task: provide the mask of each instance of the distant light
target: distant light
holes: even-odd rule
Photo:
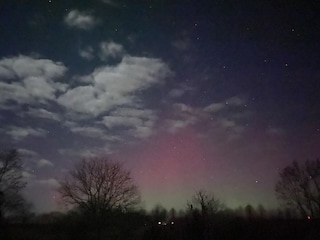
[[[311,216],[308,215],[307,218],[309,221],[311,218]]]
[[[172,221],[171,224],[172,225],[175,223]]]
[[[160,221],[159,220],[158,225],[161,225],[163,223]]]

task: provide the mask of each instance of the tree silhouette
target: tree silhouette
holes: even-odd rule
[[[300,213],[305,217],[309,215],[312,217],[320,217],[320,163],[319,159],[312,161],[307,161],[300,165],[299,163],[295,162],[288,166],[283,169],[280,173],[280,179],[275,186],[275,190],[277,197],[283,201],[289,206],[299,209]]]
[[[25,206],[25,202],[20,192],[26,186],[26,182],[22,178],[22,165],[17,150],[11,150],[9,151],[1,151],[0,154],[0,221],[6,216],[14,214],[18,214]]]
[[[248,219],[252,219],[254,217],[255,213],[254,207],[250,204],[249,204],[245,206],[245,212],[246,216]]]
[[[256,207],[258,208],[256,209],[258,214],[260,218],[266,218],[266,209],[262,206],[264,205],[260,204]]]
[[[151,215],[152,217],[155,222],[162,221],[166,221],[168,217],[168,212],[164,207],[159,204],[157,204],[151,211]]]
[[[139,196],[138,191],[130,175],[130,172],[124,169],[121,164],[112,161],[104,157],[96,157],[94,158],[83,159],[80,163],[76,165],[75,169],[70,171],[68,175],[59,183],[61,184],[59,191],[65,203],[73,205],[79,208],[83,214],[85,213],[96,218],[101,217],[113,210],[127,210],[136,205],[139,201]]]
[[[215,198],[213,194],[210,194],[208,193],[204,190],[199,190],[198,192],[194,194],[192,200],[192,204],[188,203],[189,207],[191,210],[196,208],[196,209],[200,208],[202,214],[212,214],[217,213],[217,212],[222,210],[223,208],[223,204],[216,198]]]

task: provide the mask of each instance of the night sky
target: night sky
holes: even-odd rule
[[[250,203],[255,206],[261,203],[267,208],[279,207],[273,190],[280,170],[294,160],[303,161],[320,157],[320,22],[317,1],[232,1],[212,0],[208,1],[168,0],[94,0],[90,1],[52,0],[13,1],[0,2],[0,145],[2,149],[18,148],[24,163],[23,177],[29,182],[25,192],[26,198],[33,203],[33,210],[39,212],[63,209],[57,193],[58,182],[75,163],[85,157],[110,154],[110,158],[123,162],[125,167],[130,170],[142,194],[142,206],[149,209],[158,203],[168,208],[183,209],[193,193],[201,188],[211,191],[228,206],[233,208]]]

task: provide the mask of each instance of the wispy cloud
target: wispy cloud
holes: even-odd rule
[[[178,98],[184,96],[185,94],[193,92],[195,89],[184,84],[182,84],[177,87],[173,88],[168,92],[168,96],[171,98]]]
[[[30,108],[28,111],[22,114],[23,116],[26,115],[34,118],[38,118],[47,119],[55,121],[61,121],[61,118],[59,114],[54,112],[51,112],[43,108]]]
[[[110,113],[109,115],[104,117],[102,122],[107,128],[112,129],[118,127],[125,127],[132,136],[140,138],[144,138],[148,137],[152,134],[154,125],[157,118],[156,113],[152,110],[148,109],[128,108],[118,108]]]
[[[50,178],[46,179],[42,179],[33,181],[33,184],[38,184],[49,187],[50,188],[56,189],[57,188],[61,185],[60,184],[55,178]]]
[[[20,148],[18,150],[19,154],[23,156],[24,157],[33,158],[38,156],[38,153],[34,151],[28,149]]]
[[[46,159],[41,159],[37,162],[37,166],[40,168],[45,167],[53,167],[54,165],[52,162]]]
[[[77,149],[66,148],[58,149],[58,152],[60,155],[69,156],[81,158],[88,158],[98,156],[105,156],[112,153],[112,150],[106,145],[102,147],[93,147],[89,148]]]
[[[108,41],[110,42],[101,42],[100,45],[100,52],[99,56],[102,61],[104,61],[110,58],[117,58],[122,57],[125,51],[122,45],[114,42],[112,41]]]
[[[203,109],[204,111],[210,113],[214,113],[218,112],[227,106],[226,105],[225,103],[213,103],[207,106]]]
[[[22,171],[22,176],[25,180],[29,181],[27,180],[34,179],[36,176],[35,175],[30,173],[31,172],[26,171]]]
[[[111,0],[102,0],[102,2],[114,7],[118,7],[119,6],[115,1]]]
[[[114,136],[112,136],[105,131],[107,130],[100,127],[96,127],[76,126],[70,126],[70,129],[72,133],[78,134],[82,136],[91,138],[100,139],[108,141],[116,141],[121,139]]]
[[[86,46],[88,47],[79,50],[79,56],[87,60],[92,60],[94,57],[94,49],[90,46]]]
[[[246,101],[242,98],[238,96],[234,96],[225,100],[221,102],[215,102],[208,105],[204,107],[196,107],[190,106],[186,104],[180,103],[176,103],[172,105],[173,111],[171,118],[166,120],[167,124],[167,129],[171,132],[175,132],[192,125],[206,124],[206,134],[214,132],[224,132],[224,134],[227,138],[232,139],[236,137],[241,135],[245,129],[243,121],[248,118],[249,115],[245,107]]]
[[[67,26],[84,30],[89,30],[93,28],[98,24],[98,20],[94,18],[94,16],[86,12],[79,12],[81,11],[74,9],[76,10],[71,10],[66,16],[64,20]]]
[[[45,130],[40,128],[22,127],[10,126],[6,128],[5,127],[4,132],[8,135],[14,140],[18,141],[23,139],[29,136],[38,137],[45,137],[48,132]]]
[[[167,128],[169,132],[175,132],[190,125],[194,124],[199,121],[201,112],[198,108],[192,107],[182,103],[176,103],[172,105],[173,110],[173,114],[171,118],[166,120],[167,124]]]

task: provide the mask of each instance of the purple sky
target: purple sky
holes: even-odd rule
[[[149,209],[158,203],[168,208],[182,209],[195,191],[202,189],[212,192],[228,206],[233,208],[250,203],[255,206],[260,203],[269,208],[279,207],[274,195],[274,187],[279,171],[294,160],[303,161],[319,157],[320,141],[320,107],[319,80],[320,24],[315,5],[299,1],[274,1],[255,1],[243,3],[231,1],[118,1],[114,0],[78,1],[62,1],[53,0],[28,3],[14,1],[0,4],[0,144],[3,149],[18,148],[24,163],[24,178],[29,182],[24,194],[38,212],[63,209],[55,189],[59,186],[58,182],[75,163],[85,157],[104,155],[121,162],[130,170],[142,194],[143,206]]]

